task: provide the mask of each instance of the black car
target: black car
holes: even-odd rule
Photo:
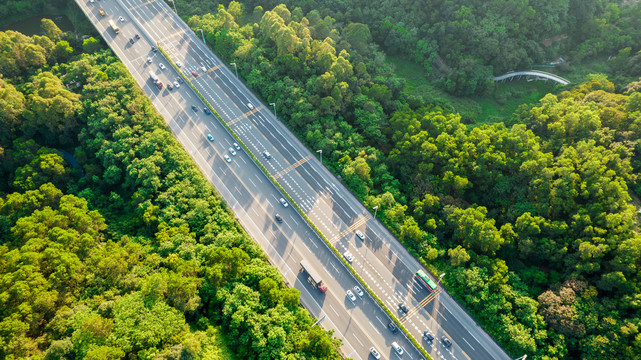
[[[211,111],[206,107],[204,107],[203,110],[206,115],[210,115],[211,113]]]
[[[140,39],[140,38],[139,34],[136,34],[135,37],[136,40]]]
[[[408,309],[403,303],[399,303],[399,308],[402,312],[406,314],[408,313]]]
[[[191,107],[194,112],[197,112],[198,110],[198,109],[195,105],[191,105],[193,106]]]
[[[155,54],[157,52],[157,48],[153,47],[151,47],[151,49]]]
[[[133,38],[130,38],[129,41],[131,44],[134,44],[134,42]]]
[[[183,83],[183,79],[180,77],[179,76],[176,80],[181,84]]]
[[[447,338],[448,337],[442,336],[441,340],[443,344],[447,347],[451,347],[452,346],[452,342]]]
[[[170,82],[167,86],[167,87],[169,90],[173,90],[174,87],[173,86]]]
[[[390,330],[395,334],[398,332],[398,328],[396,324],[392,321],[387,325]]]
[[[284,222],[283,221],[282,217],[278,214],[276,214],[275,217],[276,221],[280,223]]]
[[[428,341],[433,341],[434,339],[433,335],[432,335],[426,330],[425,332],[424,330],[423,338]]]

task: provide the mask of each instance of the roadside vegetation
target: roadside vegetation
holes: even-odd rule
[[[387,59],[385,51],[410,57],[418,42],[401,42],[413,37],[412,27],[404,31],[394,24],[395,32],[409,35],[396,44],[387,25],[367,26],[379,15],[361,16],[370,5],[361,4],[342,14],[340,3],[333,8],[336,19],[321,1],[290,6],[278,3],[264,8],[250,1],[205,7],[210,2],[193,0],[194,8],[203,11],[188,18],[191,27],[203,29],[208,44],[228,62],[235,62],[242,77],[267,103],[276,103],[281,117],[311,149],[323,149],[324,161],[368,208],[378,207],[378,216],[428,268],[448,275],[442,281],[511,355],[546,359],[580,358],[589,359],[636,358],[641,351],[641,311],[638,305],[641,257],[638,213],[631,203],[633,195],[641,195],[641,112],[637,62],[641,60],[638,50],[638,2],[620,11],[616,2],[588,3],[579,15],[568,8],[531,10],[531,16],[547,21],[543,15],[560,14],[547,30],[505,35],[512,45],[541,40],[580,22],[594,26],[609,23],[591,38],[578,38],[576,33],[554,50],[565,49],[576,59],[591,61],[593,56],[613,51],[618,57],[604,66],[612,80],[602,74],[585,76],[573,86],[547,94],[543,84],[501,89],[488,83],[501,110],[482,100],[463,117],[455,107],[466,101],[419,94],[427,85],[405,80]],[[453,70],[440,85],[455,95],[478,93],[456,90],[465,77],[465,59],[448,63]],[[550,53],[542,48],[535,57],[509,46],[522,57],[505,63],[504,68],[541,61]],[[480,18],[505,2],[490,2],[487,9],[458,9],[458,14]],[[455,41],[469,36],[447,36],[458,51],[440,55],[451,59],[469,46]],[[387,4],[376,3],[377,11],[390,17],[417,7],[381,11]],[[475,61],[469,73],[491,75],[482,61]],[[497,19],[521,24],[524,19]],[[434,60],[419,62],[427,69]],[[531,105],[519,105],[530,96]],[[390,32],[382,43],[381,31]]]
[[[0,55],[0,358],[7,359],[125,359],[269,359],[339,359],[337,339],[313,324],[315,320],[299,305],[299,290],[287,287],[277,269],[270,265],[260,248],[244,233],[229,210],[173,136],[121,62],[92,37],[79,42],[74,35],[61,32],[50,20],[43,20],[44,35],[26,36],[12,31],[0,32],[3,51]]]

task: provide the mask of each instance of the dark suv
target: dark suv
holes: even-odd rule
[[[275,217],[276,221],[280,223],[284,222],[283,221],[282,217],[278,214],[276,214]]]
[[[398,332],[398,328],[396,324],[392,321],[387,325],[390,330],[395,334]]]
[[[447,347],[451,347],[452,345],[452,343],[447,337],[443,336],[441,338],[442,343]]]
[[[409,313],[408,312],[408,309],[403,303],[399,303],[399,309],[405,314]]]

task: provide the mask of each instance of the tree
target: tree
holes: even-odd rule
[[[448,256],[450,256],[450,264],[453,266],[460,266],[464,265],[467,261],[469,261],[471,257],[470,256],[465,249],[459,245],[456,248],[448,249]]]
[[[55,43],[59,42],[61,39],[63,33],[53,21],[49,19],[45,18],[41,19],[41,26],[43,30],[46,34],[49,39]]]
[[[31,92],[28,98],[28,109],[25,113],[26,120],[23,124],[22,130],[26,134],[30,136],[36,133],[40,133],[47,139],[51,141],[57,140],[64,143],[70,141],[69,136],[70,133],[76,125],[76,114],[79,110],[81,106],[79,102],[80,96],[71,92],[66,89],[59,78],[49,72],[43,72],[35,77],[29,87]]]
[[[4,143],[9,141],[16,137],[16,132],[20,127],[22,123],[22,114],[25,108],[25,99],[23,94],[12,85],[7,83],[2,79],[0,79],[0,142]]]
[[[69,44],[67,41],[61,41],[57,42],[53,50],[53,55],[55,59],[59,62],[63,62],[69,59],[74,50],[73,49]]]
[[[50,152],[43,148],[39,152],[38,156],[33,159],[30,163],[16,169],[15,177],[13,182],[13,186],[20,191],[31,190],[35,190],[45,183],[50,182],[58,186],[64,185],[68,177],[65,170],[63,158],[56,152]]]
[[[473,249],[478,252],[492,254],[500,248],[504,241],[499,232],[494,225],[495,221],[492,219],[486,219],[487,209],[483,207],[472,207],[463,209],[447,206],[444,210],[447,215],[447,218],[453,230],[453,238],[463,242],[464,247]]]
[[[94,53],[101,49],[101,45],[100,40],[96,39],[92,37],[89,37],[83,40],[83,49],[85,53]]]
[[[359,52],[362,56],[366,56],[370,55],[369,47],[372,40],[372,37],[369,28],[366,24],[356,23],[349,23],[344,30],[344,36],[347,41],[351,44],[352,48]]]

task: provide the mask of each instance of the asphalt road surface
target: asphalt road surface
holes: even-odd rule
[[[343,341],[342,352],[347,358],[364,359],[369,358],[369,348],[374,346],[384,358],[422,359],[420,353],[404,335],[391,333],[385,326],[390,321],[386,314],[367,293],[353,302],[346,297],[346,291],[360,284],[292,206],[284,207],[279,200],[285,197],[245,152],[234,147],[236,141],[216,117],[204,113],[205,105],[186,83],[169,91],[166,85],[176,82],[180,75],[160,52],[152,52],[151,47],[159,44],[209,103],[327,239],[342,253],[348,251],[353,255],[352,267],[434,359],[511,359],[441,287],[431,294],[413,275],[421,266],[366,208],[319,162],[318,153],[309,151],[273,114],[274,108],[261,103],[223,62],[203,44],[200,31],[195,34],[163,1],[119,0],[76,0],[108,44],[127,67],[184,147],[235,213],[239,221],[256,242],[260,244],[291,285],[301,291],[301,302],[320,322],[325,329],[332,329]],[[299,264],[305,258],[322,277],[329,289],[325,295],[309,283]],[[391,346],[395,340],[404,350],[402,357],[395,353]],[[149,71],[154,73],[164,85],[160,90],[152,81]],[[116,35],[109,25],[109,19],[117,23],[121,32]],[[436,339],[432,343],[421,338],[425,330]],[[439,339],[444,336],[452,340],[453,346],[447,347]],[[399,302],[405,304],[409,311],[406,315],[398,309]],[[285,221],[278,223],[273,217],[279,213]],[[358,229],[365,235],[363,240],[354,234]],[[99,14],[98,7],[107,12],[104,17]]]

